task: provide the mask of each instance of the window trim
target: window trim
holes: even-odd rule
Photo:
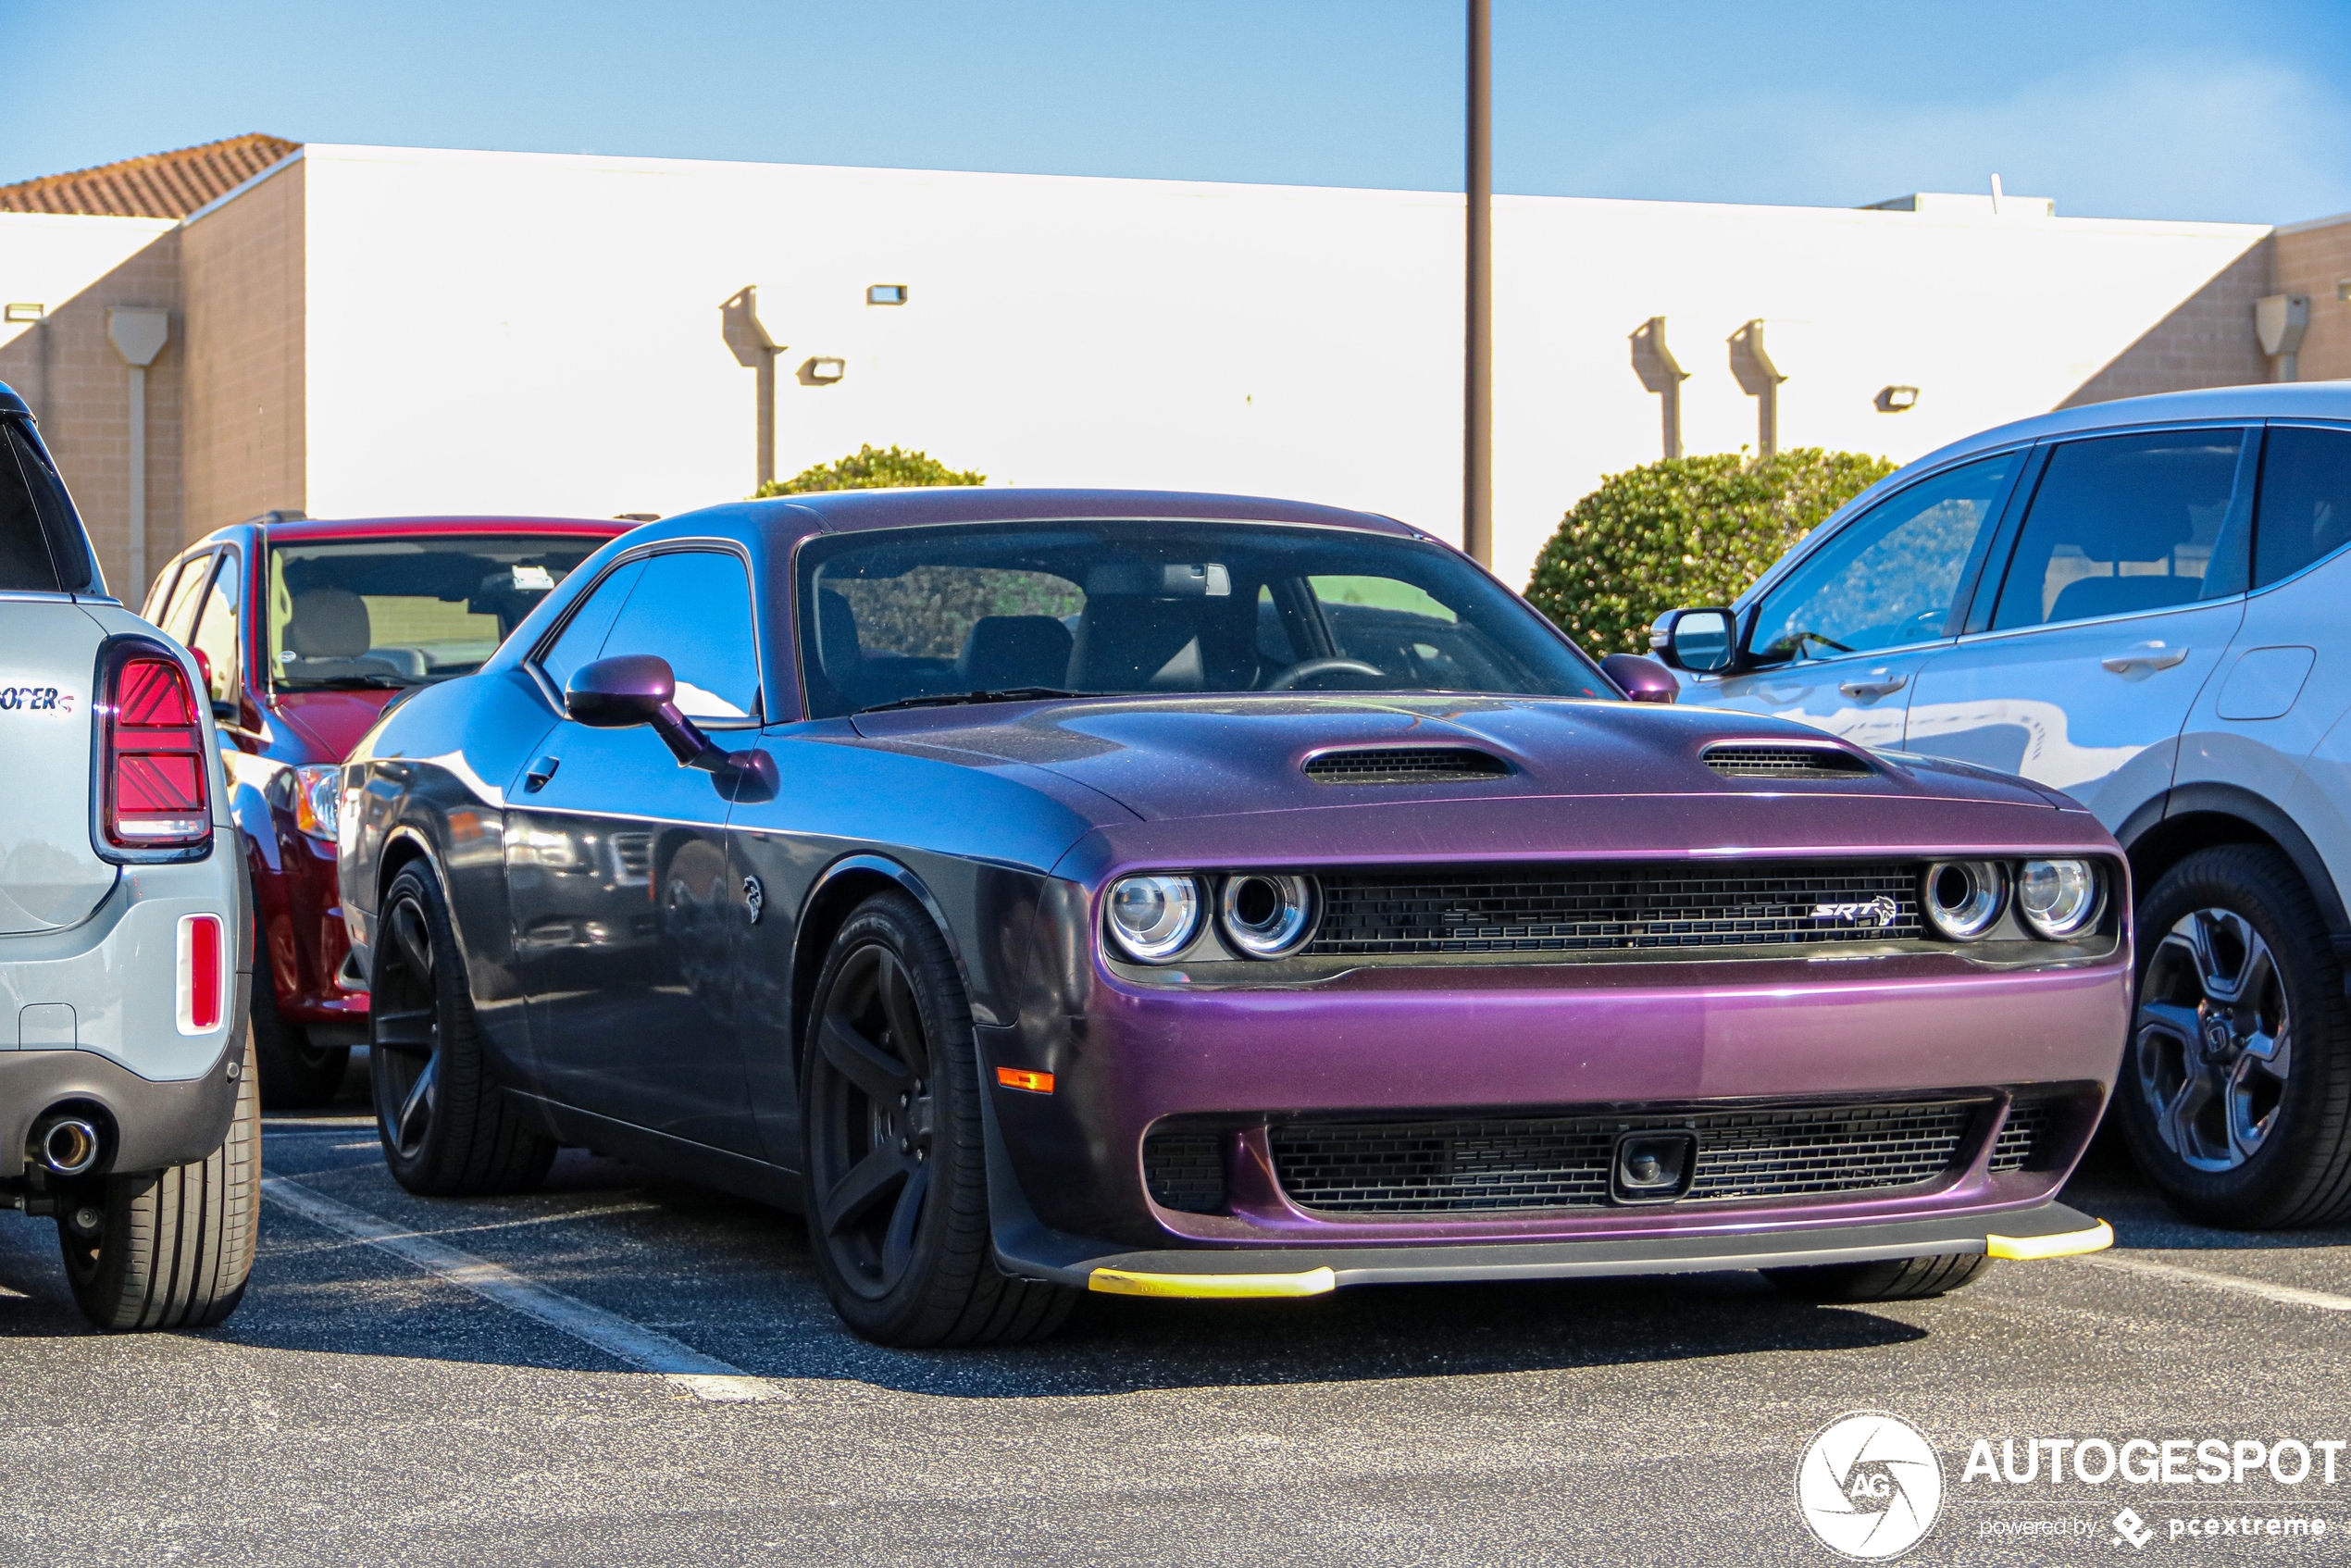
[[[2315,429],[2351,435],[2351,422],[2330,421],[2309,417],[2262,419],[2260,427],[2262,459],[2266,461],[2268,432],[2273,428]],[[2294,572],[2269,584],[2249,586],[2245,597],[2248,599],[2267,594],[2294,582],[2351,551],[2351,540],[2327,554],[2314,559]],[[2254,487],[2251,535],[2249,541],[2248,585],[2258,560],[2261,467],[2257,464]]]
[[[1993,637],[2010,637],[2059,628],[2137,619],[2243,601],[2247,591],[2142,610],[2001,628],[1991,624],[2013,567],[2025,524],[2054,454],[2060,446],[2120,437],[2209,429],[2238,431],[2241,443],[2229,506],[2220,525],[2222,534],[2242,517],[2247,524],[2247,579],[2249,583],[2255,541],[2249,529],[2258,519],[2253,509],[2266,433],[2264,421],[2238,418],[2146,424],[2068,434],[2038,442],[2031,459],[2032,493],[2018,492],[2011,501],[2009,514],[2003,516],[1993,554],[2000,560],[1996,579],[1987,563],[1959,641],[1973,643]]]
[[[219,721],[242,729],[245,705],[244,699],[251,687],[253,651],[249,644],[251,619],[249,615],[250,581],[240,583],[235,608],[236,627],[233,641],[239,666],[230,697],[215,699],[207,692],[205,700],[234,703],[240,711],[237,721]],[[196,596],[196,608],[184,646],[194,652],[198,633],[203,629],[205,612],[223,575],[242,568],[241,548],[236,541],[226,541],[213,547],[214,566]]]
[[[563,694],[541,662],[589,600],[620,569],[662,554],[724,554],[736,557],[744,569],[753,636],[753,668],[760,680],[751,714],[741,719],[693,719],[696,727],[711,732],[765,728],[770,721],[765,716],[767,686],[757,571],[748,549],[740,541],[722,537],[693,536],[651,541],[615,556],[568,602],[561,614],[532,645],[520,662],[559,720],[571,723]]]

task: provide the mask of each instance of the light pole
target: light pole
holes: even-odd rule
[[[165,309],[116,307],[107,311],[108,337],[128,367],[130,523],[127,563],[130,591],[126,602],[135,604],[143,602],[147,591],[146,370],[168,342],[170,319]]]
[[[1467,0],[1466,316],[1464,426],[1464,550],[1481,565],[1492,565],[1491,380],[1491,329],[1490,0]]]
[[[756,371],[756,488],[764,488],[775,479],[775,439],[776,357],[784,348],[771,338],[757,316],[755,286],[746,286],[721,305],[723,338],[740,364]]]

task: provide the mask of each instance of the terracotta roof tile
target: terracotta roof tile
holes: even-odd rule
[[[279,137],[255,133],[0,187],[0,211],[124,217],[182,218],[292,154],[300,144]]]

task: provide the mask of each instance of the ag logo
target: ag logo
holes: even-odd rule
[[[1818,1433],[1805,1450],[1797,1475],[1797,1501],[1807,1524],[1822,1544],[1841,1555],[1860,1561],[1883,1561],[1905,1553],[1928,1533],[1939,1511],[1943,1484],[1939,1462],[1925,1438],[1906,1422],[1887,1414],[1864,1412],[1845,1415]]]

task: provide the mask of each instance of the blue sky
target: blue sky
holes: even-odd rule
[[[1461,186],[1462,7],[1449,0],[1233,0],[748,5],[409,0],[394,6],[0,0],[8,87],[0,96],[0,182],[260,129],[300,140],[672,156],[1438,189]],[[2051,196],[2071,215],[2289,221],[2351,209],[2351,6],[2299,0],[1952,3],[1665,0],[1601,6],[1495,0],[1497,189],[1519,193],[1852,205],[1918,189],[1980,191],[1996,170],[2009,192]]]

